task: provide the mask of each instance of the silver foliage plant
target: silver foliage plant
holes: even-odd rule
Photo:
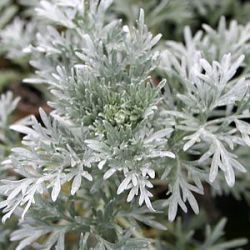
[[[249,147],[249,125],[246,121],[249,117],[249,81],[248,77],[249,67],[249,47],[250,43],[249,30],[249,25],[243,26],[239,25],[236,21],[232,21],[227,29],[226,25],[225,18],[221,18],[218,29],[214,30],[208,26],[204,25],[205,32],[199,31],[192,37],[190,29],[187,27],[184,32],[185,40],[185,44],[168,41],[161,55],[161,61],[160,70],[165,73],[168,79],[168,93],[172,98],[166,98],[166,106],[170,109],[164,112],[174,118],[176,131],[181,134],[182,146],[182,150],[189,153],[197,159],[188,163],[198,167],[199,171],[205,171],[207,176],[205,179],[214,186],[214,193],[221,193],[221,188],[227,189],[219,171],[221,170],[229,187],[235,186],[235,176],[246,172],[247,167],[241,164],[237,154],[238,148]],[[243,195],[247,189],[240,190]],[[209,168],[204,169],[207,165]]]
[[[12,93],[11,92],[7,92],[7,93],[1,95],[0,98],[0,158],[2,162],[8,155],[11,148],[18,142],[19,142],[18,135],[17,133],[12,133],[14,132],[9,129],[9,126],[11,122],[11,116],[17,105],[19,101],[19,98],[14,98]],[[11,222],[10,225],[2,224],[0,226],[0,246],[1,248],[10,247],[11,249],[11,245],[8,240],[8,238],[9,234],[16,228],[16,223]],[[8,170],[10,170],[10,168],[6,165],[5,169],[2,165],[0,172],[1,179],[5,179],[8,178]],[[5,197],[1,197],[0,200],[2,201]]]
[[[34,41],[35,34],[39,25],[37,21],[34,17],[34,14],[31,7],[36,3],[37,5],[37,0],[32,1],[18,0],[19,1],[7,0],[2,0],[0,6],[0,16],[1,14],[0,23],[0,34],[1,46],[0,53],[5,53],[7,58],[16,62],[23,62],[20,60],[24,60],[26,55],[23,50],[26,47],[32,42]],[[21,11],[20,9],[21,7],[26,9],[30,11]],[[28,22],[27,19],[32,17],[32,22]],[[12,20],[12,22],[9,21]]]
[[[47,83],[54,97],[50,104],[53,110],[50,115],[40,109],[41,124],[35,117],[12,125],[11,129],[24,134],[22,146],[13,148],[9,159],[3,162],[16,173],[16,179],[1,179],[0,192],[5,198],[0,204],[4,214],[3,223],[14,214],[20,217],[20,228],[10,235],[12,240],[20,241],[17,250],[31,246],[36,249],[66,249],[71,233],[78,234],[79,245],[74,249],[152,249],[152,242],[142,236],[138,221],[162,230],[165,226],[156,221],[152,215],[167,211],[169,221],[174,221],[179,207],[187,213],[188,203],[195,213],[200,213],[195,194],[203,194],[203,183],[208,182],[217,194],[221,188],[232,187],[246,170],[237,156],[236,149],[250,146],[250,126],[246,121],[249,117],[249,82],[248,78],[249,26],[242,26],[233,21],[227,29],[225,19],[221,20],[217,31],[207,26],[192,37],[189,27],[185,29],[185,44],[167,41],[166,45],[156,47],[162,35],[153,36],[144,23],[144,13],[141,9],[136,27],[123,25],[122,21],[117,19],[106,22],[112,1],[55,0],[51,1],[43,0],[34,3],[40,29],[30,45],[21,51],[30,55],[31,63],[35,70],[35,76],[24,80],[33,83]],[[165,200],[154,200],[152,188],[162,183],[169,188]],[[220,249],[242,245],[242,241],[220,245]],[[154,78],[155,72],[159,72],[167,78],[157,83]],[[210,246],[209,237],[214,237],[209,228],[208,241],[203,244]],[[221,234],[217,234],[211,244],[215,243]],[[218,227],[223,227],[223,222]]]

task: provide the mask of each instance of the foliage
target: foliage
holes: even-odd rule
[[[218,30],[213,30],[208,26],[204,26],[205,34],[199,31],[192,37],[189,29],[185,28],[185,44],[168,41],[166,44],[167,49],[163,50],[160,70],[164,71],[169,79],[169,91],[174,97],[165,103],[169,110],[168,114],[175,117],[176,127],[182,135],[184,152],[190,150],[190,154],[200,158],[192,163],[203,167],[210,163],[211,165],[209,176],[209,181],[213,182],[216,178],[219,168],[223,171],[228,185],[234,185],[235,177],[234,168],[241,172],[246,172],[244,168],[237,159],[237,149],[240,147],[248,146],[248,133],[249,125],[246,121],[249,117],[249,82],[248,77],[249,65],[248,61],[249,49],[249,40],[248,33],[249,25],[243,26],[233,20],[227,30],[225,20],[223,17],[219,24]],[[215,181],[215,186],[218,191],[224,186],[219,176],[218,179],[218,185]],[[175,110],[171,110],[175,102],[180,103]],[[243,194],[248,188],[241,190]],[[221,41],[225,42],[223,47]]]
[[[14,98],[12,92],[7,92],[6,94],[2,94],[0,98],[0,111],[1,109],[0,116],[0,157],[2,162],[9,154],[11,148],[19,141],[18,134],[14,133],[9,128],[11,121],[11,116],[17,105],[19,101],[19,98]],[[13,217],[6,225],[0,224],[0,247],[5,248],[9,250],[13,249],[16,244],[10,243],[8,235],[16,228],[16,221]],[[8,165],[4,170],[2,165],[0,171],[1,180],[8,177]],[[2,201],[2,196],[1,199]]]
[[[43,0],[31,2],[25,14],[35,22],[28,22],[24,19],[16,19],[1,31],[1,44],[6,47],[6,55],[9,59],[30,58],[30,63],[34,70],[34,75],[23,80],[29,83],[46,83],[53,95],[50,105],[54,110],[49,114],[39,109],[41,123],[34,115],[9,127],[24,136],[21,145],[12,145],[11,154],[2,164],[16,174],[10,176],[3,176],[0,182],[0,192],[3,197],[0,206],[4,214],[2,218],[3,223],[14,216],[19,219],[19,226],[11,235],[11,241],[18,241],[17,250],[31,248],[36,249],[150,249],[184,249],[188,246],[199,249],[228,249],[244,245],[246,240],[219,241],[223,233],[225,219],[218,223],[214,230],[208,227],[204,242],[195,242],[190,233],[186,235],[182,223],[168,224],[175,220],[180,208],[186,213],[190,207],[195,213],[199,213],[198,195],[204,195],[204,183],[208,183],[213,193],[234,192],[240,196],[246,194],[249,187],[246,177],[247,167],[241,163],[240,151],[250,147],[249,103],[249,24],[242,25],[233,20],[227,28],[225,17],[221,18],[217,29],[204,25],[204,31],[199,31],[192,37],[191,28],[186,27],[184,32],[185,42],[167,41],[165,45],[158,45],[162,35],[152,35],[145,23],[157,33],[157,25],[168,20],[174,21],[181,26],[198,9],[201,16],[217,7],[217,1],[190,1],[191,5],[178,1],[174,2],[162,1],[155,7],[157,1],[146,1],[144,6],[149,16],[145,19],[143,10],[121,1]],[[176,239],[176,243],[162,239],[152,239],[145,234],[144,226],[155,228],[159,231],[169,229]],[[7,117],[17,104],[8,93],[2,100],[4,104],[9,103],[0,115],[3,121],[2,129],[7,130]],[[159,185],[165,188],[164,198],[159,200],[155,188]],[[121,13],[127,17],[127,26],[118,17]],[[133,25],[134,12],[139,12],[138,21]],[[174,13],[180,13],[180,21]],[[156,75],[163,79],[157,82]]]
[[[197,217],[191,219],[186,225],[178,218],[176,224],[172,225],[172,224],[168,226],[169,233],[168,237],[168,241],[164,244],[158,242],[157,249],[171,249],[169,250],[181,249],[218,250],[235,249],[237,248],[246,242],[244,239],[240,239],[228,241],[222,241],[224,234],[224,228],[226,223],[226,219],[222,218],[212,229],[210,225],[207,225],[204,234],[204,242],[194,240],[194,235],[201,226],[202,223],[205,219],[202,214]]]

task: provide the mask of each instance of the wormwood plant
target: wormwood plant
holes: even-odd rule
[[[250,127],[246,120],[249,116],[249,25],[242,26],[233,21],[227,29],[225,18],[221,20],[217,31],[204,25],[205,32],[199,31],[193,37],[189,28],[185,28],[185,44],[167,41],[166,46],[157,45],[162,35],[152,36],[144,22],[144,11],[140,10],[137,26],[127,26],[113,15],[109,16],[113,6],[111,0],[94,1],[72,0],[60,0],[50,1],[42,0],[37,3],[36,12],[40,19],[39,30],[29,46],[22,51],[31,57],[31,64],[35,70],[35,77],[24,79],[28,83],[47,83],[54,97],[50,103],[54,111],[48,115],[40,108],[41,123],[34,117],[12,125],[11,129],[25,135],[21,147],[13,147],[11,155],[2,163],[16,173],[13,177],[1,179],[0,192],[5,198],[0,203],[4,215],[1,221],[5,222],[13,215],[20,219],[20,227],[11,234],[11,240],[19,242],[16,250],[27,249],[31,246],[35,249],[157,249],[184,249],[188,246],[199,249],[228,249],[243,245],[246,241],[240,240],[220,243],[216,242],[223,235],[224,219],[212,231],[208,226],[205,242],[194,241],[191,233],[184,236],[185,232],[180,221],[174,226],[168,223],[175,220],[179,207],[187,213],[189,205],[197,215],[199,208],[196,194],[203,194],[203,184],[208,183],[215,194],[237,190],[237,194],[246,194],[249,189],[247,167],[240,162],[238,150],[250,145]],[[164,230],[168,227],[177,239],[175,243],[160,238],[150,239],[144,233],[142,224]],[[166,186],[166,193],[163,199],[159,199],[153,187]],[[233,188],[237,178],[244,186]],[[156,82],[157,75],[163,76],[163,80]]]
[[[0,51],[1,60],[0,81],[0,87],[1,91],[7,87],[13,82],[17,83],[22,81],[25,76],[30,71],[29,62],[29,58],[22,50],[29,45],[35,38],[35,34],[39,26],[35,18],[33,18],[33,11],[28,7],[24,5],[27,1],[23,0],[16,1],[12,0],[3,0],[0,4],[0,38],[1,42]],[[32,2],[33,1],[28,1],[31,5]]]
[[[0,142],[1,140],[0,147],[0,156],[1,162],[9,155],[11,148],[15,145],[20,141],[17,133],[13,133],[9,128],[11,121],[11,115],[15,109],[19,101],[19,98],[13,98],[13,94],[11,92],[7,92],[7,93],[0,96]],[[16,223],[15,219],[8,222],[10,223],[0,225],[0,248],[5,249],[3,248],[11,249],[15,245],[9,242],[8,237],[11,232],[16,229]],[[8,171],[12,171],[8,167],[4,168],[2,166],[0,173],[1,179],[8,178]],[[1,201],[3,200],[1,196]]]

